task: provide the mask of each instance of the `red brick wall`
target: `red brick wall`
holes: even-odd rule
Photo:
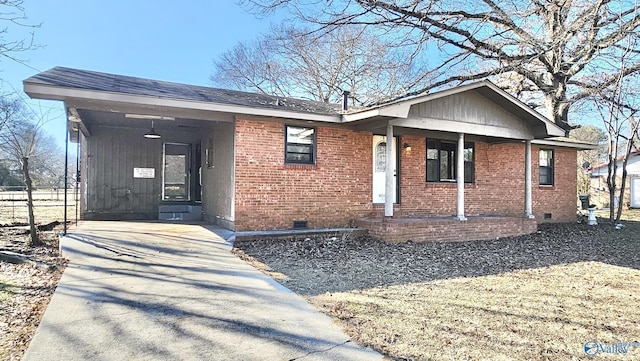
[[[510,216],[522,216],[524,212],[524,159],[525,147],[524,143],[510,143],[494,144],[475,142],[475,183],[465,185],[465,214],[470,216],[485,215]],[[401,212],[406,215],[456,215],[456,184],[426,183],[426,138],[406,136],[401,139],[401,144],[408,143],[412,148],[411,152],[401,151]],[[576,190],[576,150],[567,148],[554,148],[554,186],[539,186],[539,146],[532,146],[532,181],[533,211],[538,222],[563,222],[575,220],[577,195]],[[552,213],[552,219],[544,220],[544,213]]]
[[[317,165],[285,165],[284,160],[284,123],[238,120],[236,124],[235,197],[235,226],[237,230],[291,229],[294,220],[308,220],[310,228],[340,227],[349,225],[352,219],[375,213],[381,213],[381,206],[372,206],[372,134],[335,128],[317,127]],[[486,215],[522,217],[524,212],[524,143],[494,144],[475,142],[475,182],[465,186],[465,213],[470,216]],[[456,184],[426,183],[426,141],[424,137],[402,136],[399,144],[410,143],[412,151],[400,150],[400,164],[401,204],[394,207],[398,216],[424,215],[456,215]],[[538,186],[538,146],[532,149],[533,207],[537,222],[544,221],[543,213],[552,213],[551,221],[571,221],[575,219],[576,189],[576,150],[555,148],[555,187]]]
[[[554,186],[543,186],[539,185],[539,159],[538,152],[541,147],[534,146],[532,150],[533,184],[533,208],[534,214],[538,222],[567,222],[576,220],[577,202],[577,153],[575,149],[542,147],[544,149],[554,149]],[[552,219],[544,219],[544,213],[551,213]]]
[[[236,124],[235,197],[235,230],[291,229],[294,220],[307,220],[310,228],[337,227],[348,226],[352,219],[365,215],[371,211],[372,145],[371,133],[354,132],[349,130],[321,127],[316,127],[317,150],[316,165],[290,165],[284,163],[285,124],[281,123],[238,120]]]
[[[475,142],[475,183],[465,185],[465,215],[524,215],[524,144],[491,144]],[[443,215],[456,215],[457,188],[455,183],[426,183],[426,139],[421,137],[403,137],[401,143],[409,143],[412,148],[411,152],[401,151],[401,196],[402,210],[410,214]]]

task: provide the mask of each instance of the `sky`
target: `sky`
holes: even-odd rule
[[[56,66],[60,66],[204,86],[211,86],[210,76],[213,69],[213,59],[218,55],[232,48],[237,42],[253,40],[268,29],[270,23],[279,21],[278,17],[258,18],[232,0],[112,0],[108,1],[88,0],[24,0],[23,5],[30,24],[41,24],[39,28],[31,29],[9,28],[4,39],[16,39],[30,31],[35,32],[34,41],[40,48],[14,55],[27,61],[24,65],[5,58],[0,58],[0,74],[3,95],[16,89],[24,99],[22,80]],[[48,119],[47,128],[60,145],[64,146],[65,128],[65,117],[62,101],[28,101],[29,106],[37,113],[46,114]]]

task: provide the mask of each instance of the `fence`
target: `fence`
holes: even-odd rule
[[[45,223],[64,220],[64,189],[55,189],[43,190],[41,189],[33,192],[35,221],[38,223]],[[9,190],[5,191],[0,191],[0,223],[4,224],[23,223],[28,222],[27,191],[22,190]],[[76,205],[79,200],[79,196],[74,189],[69,189],[67,195],[67,220],[74,221],[76,217]]]

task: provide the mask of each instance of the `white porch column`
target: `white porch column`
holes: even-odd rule
[[[386,217],[392,217],[393,215],[394,192],[395,192],[393,184],[394,175],[393,172],[394,172],[392,159],[393,153],[392,154],[393,144],[393,125],[387,125],[386,144],[385,188],[385,202],[384,213]]]
[[[532,211],[532,161],[531,140],[526,140],[525,147],[525,208],[524,212],[525,214],[525,218],[535,218]]]
[[[459,133],[457,152],[456,166],[457,184],[457,219],[461,221],[467,220],[464,214],[464,133]]]

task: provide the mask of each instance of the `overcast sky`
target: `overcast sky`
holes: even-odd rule
[[[30,76],[57,66],[61,66],[155,79],[191,84],[210,86],[213,57],[233,47],[239,41],[250,41],[269,28],[270,22],[277,22],[276,18],[259,19],[236,4],[235,0],[112,0],[108,1],[86,0],[24,0],[25,11],[31,24],[41,24],[40,28],[27,30],[35,32],[34,42],[42,47],[16,55],[28,61],[26,66],[14,62],[6,58],[0,59],[0,74],[3,93],[17,89],[24,97],[22,81]],[[64,112],[61,102],[31,101],[30,106],[39,112],[51,109],[48,129],[63,146],[64,140]],[[26,29],[11,27],[5,39],[19,38]]]

